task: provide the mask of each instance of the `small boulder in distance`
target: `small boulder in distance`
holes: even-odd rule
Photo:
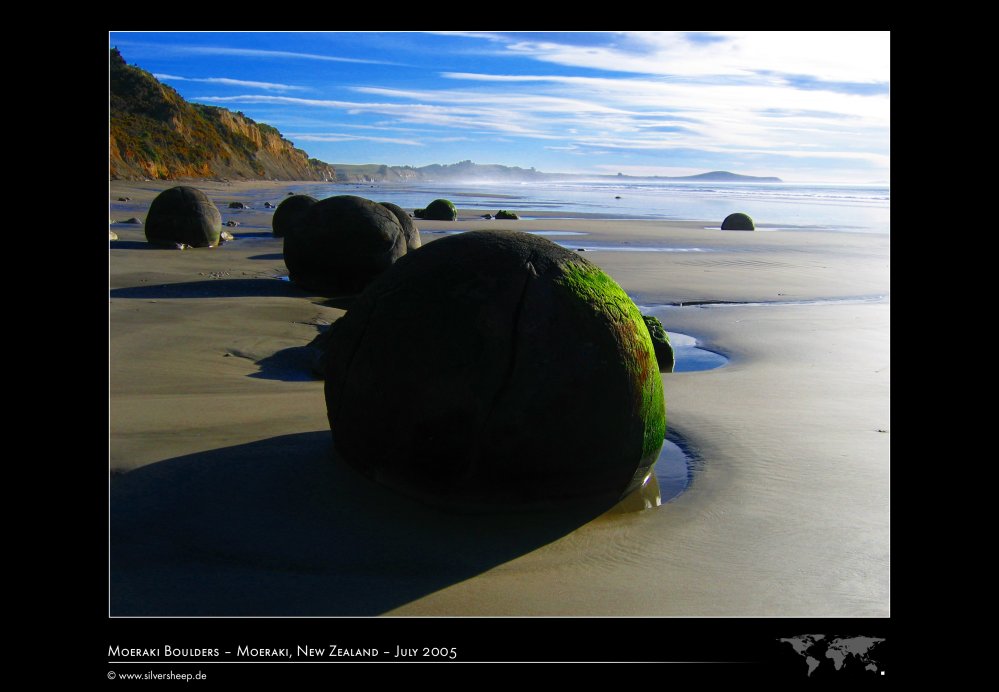
[[[509,211],[505,210],[499,210],[495,216],[496,219],[505,220],[519,220],[519,216],[514,212]]]
[[[418,209],[414,210],[414,215],[418,218],[428,220],[432,220],[453,221],[457,219],[457,211],[453,203],[445,199],[437,199],[432,202],[424,209]]]
[[[721,225],[721,230],[738,230],[751,231],[755,230],[755,225],[753,219],[745,213],[733,213],[725,218]]]

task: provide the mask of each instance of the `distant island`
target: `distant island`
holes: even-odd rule
[[[111,48],[109,69],[110,141],[109,173],[112,180],[229,178],[251,180],[309,180],[346,183],[465,182],[539,182],[564,180],[780,183],[778,177],[755,177],[720,171],[677,177],[552,173],[495,164],[477,164],[469,160],[451,164],[434,164],[420,167],[373,164],[330,164],[311,157],[288,140],[276,128],[227,109],[188,102],[178,92],[138,66],[128,65],[117,48]]]

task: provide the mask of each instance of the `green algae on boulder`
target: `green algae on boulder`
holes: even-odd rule
[[[220,211],[203,191],[188,186],[177,186],[163,191],[152,202],[146,217],[145,234],[147,242],[172,246],[180,244],[195,247],[215,247],[219,242],[222,226]]]
[[[453,221],[457,219],[457,211],[453,203],[445,199],[437,199],[432,202],[424,209],[418,209],[414,210],[414,215],[418,218],[428,220],[434,220]]]
[[[379,203],[390,211],[395,215],[403,230],[406,240],[408,251],[412,251],[421,247],[422,243],[418,228],[415,225],[407,212],[402,208],[392,203],[384,202]]]
[[[675,364],[675,355],[667,332],[659,319],[652,316],[643,315],[642,317],[651,337],[660,371],[668,373],[673,372]]]
[[[496,219],[505,220],[519,220],[519,216],[514,212],[509,211],[505,210],[499,210],[495,216]]]
[[[307,195],[293,195],[284,199],[278,206],[274,213],[272,220],[272,232],[275,237],[282,237],[287,236],[308,211],[319,200]]]
[[[432,504],[462,510],[483,511],[542,507],[583,500],[614,501],[643,482],[662,447],[666,425],[662,383],[649,333],[635,304],[611,278],[590,262],[542,237],[512,231],[473,231],[435,241],[402,258],[361,294],[330,337],[325,388],[328,416],[336,449],[347,462],[376,481]]]
[[[328,198],[311,205],[291,232],[284,238],[284,258],[292,282],[304,288],[326,295],[359,293],[375,277],[384,271],[407,252],[407,238],[397,218],[389,209],[368,199],[349,195]]]
[[[755,225],[753,219],[745,213],[733,213],[725,218],[721,225],[721,230],[744,230],[751,231],[755,230]]]

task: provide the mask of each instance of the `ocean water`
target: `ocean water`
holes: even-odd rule
[[[531,218],[523,211],[597,215],[605,218],[638,219],[700,220],[708,227],[718,227],[727,214],[738,212],[749,213],[760,230],[815,230],[888,234],[890,230],[890,188],[886,185],[807,184],[793,183],[702,183],[650,181],[620,183],[612,181],[573,182],[456,184],[452,183],[389,184],[339,184],[315,187],[310,193],[320,198],[342,194],[353,194],[396,204],[404,208],[422,208],[438,197],[450,199],[460,208],[493,213],[500,209],[516,211],[524,218]]]

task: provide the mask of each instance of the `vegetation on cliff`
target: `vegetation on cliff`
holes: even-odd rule
[[[303,180],[335,180],[336,173],[332,166],[309,157],[269,125],[257,123],[240,113],[217,107],[189,103],[176,91],[137,66],[128,66],[118,49],[110,50],[110,123],[109,172],[112,179],[162,179],[223,177],[257,179]]]

